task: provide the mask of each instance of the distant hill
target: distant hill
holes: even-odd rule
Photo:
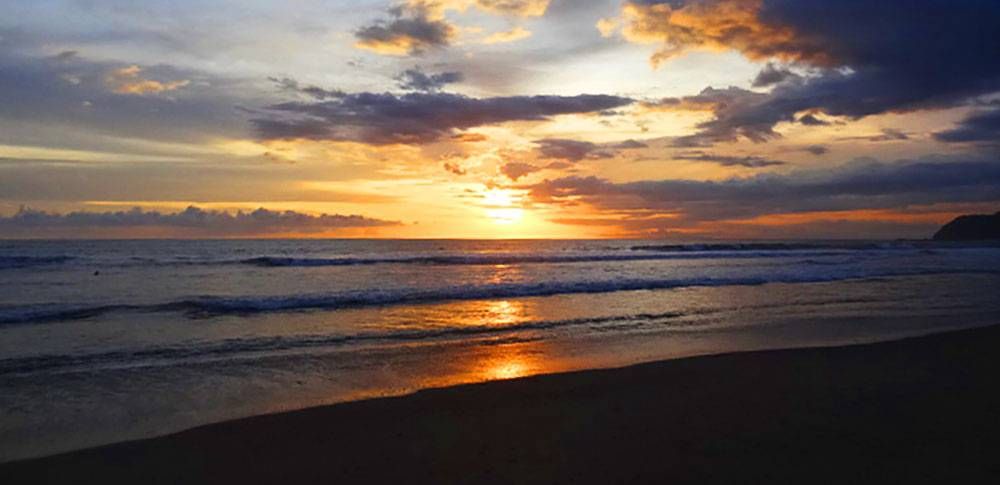
[[[944,226],[934,235],[933,239],[940,241],[960,241],[983,240],[1000,240],[1000,212],[992,215],[967,215],[961,216],[953,220]]]

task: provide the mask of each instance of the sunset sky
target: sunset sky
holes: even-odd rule
[[[226,0],[16,0],[5,3],[0,32],[0,237],[493,237],[842,238],[922,238],[959,213],[1000,211],[1000,2],[984,0],[877,2],[866,0],[407,0]]]

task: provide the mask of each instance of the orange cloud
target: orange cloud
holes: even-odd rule
[[[532,32],[522,27],[518,26],[510,30],[495,33],[486,37],[482,42],[489,45],[514,42],[528,38],[532,36]]]
[[[654,67],[681,54],[694,50],[720,51],[734,49],[755,60],[774,58],[790,61],[802,60],[826,65],[830,62],[820,50],[799,39],[790,27],[763,22],[760,15],[763,0],[693,0],[677,8],[669,3],[653,4],[641,4],[627,1],[623,6],[621,17],[621,35],[630,42],[661,45],[650,60]],[[602,33],[612,30],[613,20],[603,20]]]
[[[132,65],[126,67],[114,70],[105,79],[107,85],[114,92],[119,94],[138,95],[154,94],[169,91],[175,90],[190,84],[190,80],[181,80],[166,82],[146,79],[139,76],[143,69],[137,65]]]
[[[488,140],[487,136],[479,133],[469,132],[464,132],[452,136],[451,139],[458,142],[471,143],[483,142]]]

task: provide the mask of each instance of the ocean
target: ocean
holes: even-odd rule
[[[916,241],[824,241],[667,243],[623,240],[607,241],[256,240],[252,241],[0,241],[0,462],[158,435],[208,423],[363,398],[403,394],[425,388],[723,352],[873,342],[1000,322],[1000,245],[950,244]]]

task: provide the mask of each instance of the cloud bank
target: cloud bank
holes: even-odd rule
[[[308,214],[292,211],[274,211],[262,208],[247,212],[231,212],[207,210],[192,206],[180,212],[166,213],[135,208],[127,211],[101,212],[85,212],[81,211],[59,214],[22,208],[12,216],[0,218],[0,228],[5,236],[21,237],[42,236],[54,234],[72,235],[77,234],[93,235],[110,234],[120,234],[124,231],[134,231],[139,234],[152,230],[181,237],[193,236],[244,237],[274,234],[298,234],[319,233],[352,228],[370,228],[396,225],[399,223],[352,215]]]
[[[900,209],[927,204],[1000,202],[1000,163],[989,161],[907,161],[880,163],[868,161],[852,163],[829,170],[801,170],[782,175],[768,174],[717,181],[705,181],[674,179],[617,183],[596,177],[564,177],[524,187],[535,202],[555,204],[584,202],[602,210],[670,214],[676,216],[671,223],[681,225],[710,221],[754,218],[768,215],[872,209]]]

